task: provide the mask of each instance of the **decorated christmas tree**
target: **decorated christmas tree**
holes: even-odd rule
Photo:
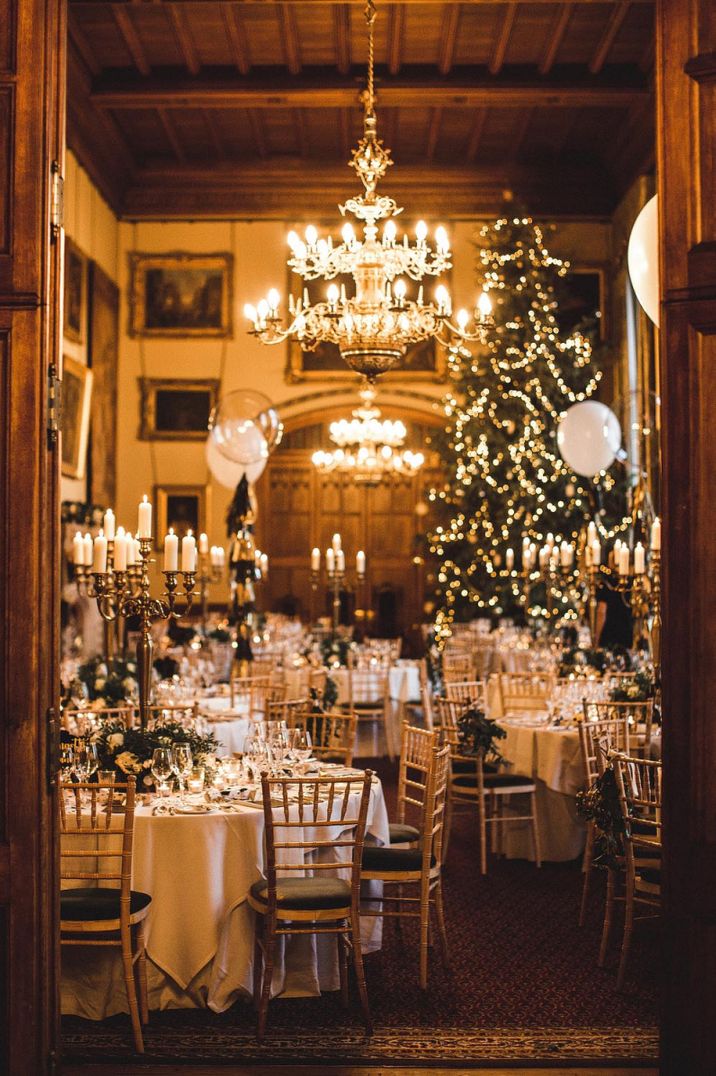
[[[495,324],[484,349],[474,356],[465,349],[454,349],[449,358],[450,389],[443,400],[446,418],[445,432],[433,444],[443,458],[445,485],[430,491],[438,521],[427,540],[435,565],[435,623],[438,640],[450,632],[450,623],[492,613],[510,615],[522,606],[537,615],[563,615],[574,603],[574,593],[567,584],[547,599],[546,588],[536,576],[525,601],[526,587],[519,575],[523,537],[528,536],[538,548],[550,540],[578,542],[587,522],[597,515],[603,542],[621,532],[627,525],[618,468],[587,479],[576,476],[560,456],[556,434],[560,418],[569,407],[596,395],[601,377],[595,361],[596,323],[566,330],[560,324],[559,296],[570,266],[548,252],[541,229],[527,216],[514,217],[481,229],[478,242],[478,277],[492,298]],[[511,568],[509,549],[514,550],[515,572]]]

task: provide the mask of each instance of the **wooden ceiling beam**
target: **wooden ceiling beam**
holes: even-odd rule
[[[268,162],[251,162],[244,165],[225,165],[208,170],[194,167],[146,167],[137,173],[124,198],[122,216],[127,219],[175,219],[222,218],[278,220],[322,217],[355,189],[355,180],[345,166],[283,158],[273,166]],[[486,169],[481,168],[417,165],[402,166],[391,175],[390,194],[401,204],[433,218],[458,219],[498,213],[507,190],[530,206],[532,212],[552,218],[584,218],[607,219],[615,206],[617,197],[593,166],[565,166],[562,162],[552,168],[510,165]],[[341,219],[336,207],[336,229]]]
[[[460,4],[453,3],[447,5],[442,25],[438,56],[438,69],[441,75],[448,75],[454,63],[455,50],[457,43],[461,9]]]
[[[127,6],[122,7],[112,6],[112,13],[117,27],[135,66],[142,76],[148,76],[152,70],[146,57],[139,37],[132,21],[130,12]]]
[[[512,161],[518,161],[528,135],[533,118],[533,109],[527,108],[519,116],[517,120],[512,133],[509,137],[509,154]]]
[[[487,117],[487,109],[481,108],[477,110],[469,136],[466,151],[466,160],[471,163],[476,160]]]
[[[573,12],[573,3],[566,3],[561,5],[556,14],[546,45],[545,50],[538,68],[540,75],[546,75],[551,70],[555,62]]]
[[[351,66],[351,23],[350,8],[345,4],[333,4],[333,32],[336,56],[336,65],[340,74],[345,75],[349,73]]]
[[[241,16],[240,5],[236,3],[222,5],[221,11],[234,64],[241,75],[247,76],[251,68],[248,37]]]
[[[157,114],[166,137],[177,160],[181,163],[186,163],[186,155],[183,147],[178,137],[173,123],[165,108],[157,108]]]
[[[293,111],[294,120],[297,137],[297,141],[299,153],[302,159],[307,158],[310,154],[310,144],[304,110],[299,108]]]
[[[226,156],[225,147],[214,118],[214,114],[212,110],[204,109],[202,112],[202,117],[208,131],[215,152],[218,158],[222,161]]]
[[[589,72],[595,75],[599,73],[607,60],[608,54],[630,8],[630,0],[623,0],[613,7],[602,36],[589,64]]]
[[[433,161],[442,125],[442,109],[438,107],[432,110],[425,153],[427,160]]]
[[[523,108],[527,105],[538,107],[627,107],[635,100],[651,93],[643,74],[635,66],[616,72],[611,67],[607,76],[581,76],[572,70],[565,72],[555,68],[551,79],[529,77],[521,68],[518,77],[506,70],[498,77],[492,77],[473,67],[455,68],[449,76],[436,77],[434,71],[420,67],[405,70],[400,76],[389,79],[377,75],[378,104],[387,107],[419,108],[432,107],[480,107]],[[96,106],[108,109],[143,109],[157,107],[196,108],[325,108],[356,107],[360,88],[337,77],[334,70],[315,69],[287,79],[284,69],[277,69],[275,74],[255,73],[240,79],[214,75],[205,70],[198,77],[190,79],[157,75],[142,79],[133,74],[106,73],[94,80],[90,98]]]
[[[200,72],[201,65],[195,43],[186,20],[186,12],[180,7],[173,4],[167,8],[173,31],[183,59],[184,64],[190,75],[195,76]]]
[[[93,76],[99,75],[102,69],[95,56],[92,48],[81,26],[76,17],[70,12],[68,20],[68,32],[69,36],[82,59],[89,73]]]
[[[250,108],[246,110],[246,115],[258,156],[262,160],[266,158],[268,154],[264,132],[258,117],[254,110]]]
[[[389,12],[387,56],[388,69],[391,75],[395,75],[399,72],[401,65],[402,50],[405,19],[405,9],[403,5],[391,4]]]
[[[503,66],[512,30],[516,16],[518,5],[513,2],[505,5],[505,11],[502,23],[490,62],[488,66],[490,73],[494,75],[499,73]]]
[[[289,5],[282,3],[277,5],[277,10],[282,48],[286,66],[291,76],[300,74],[302,67],[298,37],[298,32],[294,13]]]

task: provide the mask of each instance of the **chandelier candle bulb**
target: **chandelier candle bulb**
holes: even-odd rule
[[[326,569],[329,575],[333,575],[335,568],[335,553],[332,547],[326,550]]]
[[[199,551],[202,555],[207,554],[209,550],[208,537],[206,533],[201,533],[199,539]]]
[[[311,552],[311,572],[317,572],[320,570],[321,560],[321,555],[319,547],[314,547]]]
[[[171,527],[164,540],[164,553],[163,570],[175,572],[178,570],[178,537]]]
[[[337,572],[342,574],[345,573],[345,554],[343,550],[339,549],[336,553],[336,568]]]
[[[620,546],[618,557],[618,574],[621,576],[628,576],[630,567],[630,550],[628,545],[625,543]]]
[[[141,503],[140,501],[138,512],[138,535],[139,539],[150,539],[152,536],[152,506],[145,494]]]
[[[514,552],[512,548],[507,548],[505,556],[505,563],[507,571],[511,571],[514,567]]]
[[[341,537],[340,533],[335,532],[332,538],[332,548],[335,554],[341,549],[342,544]]]
[[[356,555],[356,571],[359,576],[363,576],[365,574],[366,566],[366,556],[364,551],[359,550]]]
[[[107,569],[107,540],[101,529],[94,542],[93,549],[93,560],[92,562],[93,572],[101,574],[106,573]]]
[[[601,560],[601,545],[598,539],[595,538],[591,545],[591,562],[593,567],[599,567]]]
[[[104,514],[103,526],[104,533],[109,543],[115,540],[115,526],[116,524],[115,515],[112,509],[108,508]]]
[[[84,565],[85,558],[84,549],[84,542],[80,531],[77,531],[73,539],[73,563],[80,566]]]
[[[590,521],[588,526],[587,533],[587,538],[588,544],[591,548],[597,537],[597,529],[596,525],[594,521]]]
[[[651,548],[652,552],[661,552],[661,522],[659,517],[656,517],[653,522],[651,529]]]

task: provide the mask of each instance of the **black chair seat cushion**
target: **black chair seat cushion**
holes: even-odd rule
[[[471,759],[462,758],[452,759],[452,768],[453,774],[469,774],[474,775],[476,770],[476,761]],[[491,763],[483,763],[483,771],[485,774],[498,772],[496,766]]]
[[[282,909],[295,909],[301,911],[316,911],[349,906],[351,902],[351,886],[345,881],[331,877],[281,878],[277,880],[277,906]],[[268,903],[268,882],[262,879],[251,885],[250,894],[257,902]]]
[[[392,847],[364,846],[362,861],[362,870],[367,871],[385,872],[398,871],[420,871],[422,864],[422,850]],[[435,857],[431,855],[431,867],[435,865]]]
[[[383,702],[379,700],[374,701],[362,701],[354,702],[353,709],[358,712],[365,711],[378,711],[383,709]]]
[[[522,775],[511,773],[496,773],[484,771],[483,780],[485,789],[511,787],[530,786],[534,785],[534,779]],[[469,788],[477,788],[477,775],[457,775],[453,781],[454,786]]]
[[[403,823],[390,823],[389,827],[390,845],[413,842],[420,839],[420,831],[415,827],[411,825]]]
[[[102,921],[120,919],[120,890],[116,888],[105,888],[93,887],[89,888],[66,889],[61,892],[61,921]],[[151,902],[151,895],[138,891],[132,891],[130,897],[130,914],[135,914],[146,908]]]

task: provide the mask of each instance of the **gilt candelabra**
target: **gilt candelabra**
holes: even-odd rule
[[[342,542],[340,534],[336,533],[333,537],[331,547],[325,551],[325,572],[327,581],[332,594],[332,634],[335,639],[340,622],[340,597],[342,588],[347,579],[345,560],[345,554],[342,548]],[[321,579],[321,550],[317,547],[312,550],[311,557],[311,585],[314,598]],[[364,587],[366,575],[366,560],[364,551],[359,551],[356,555],[356,579],[358,587],[362,593]]]

